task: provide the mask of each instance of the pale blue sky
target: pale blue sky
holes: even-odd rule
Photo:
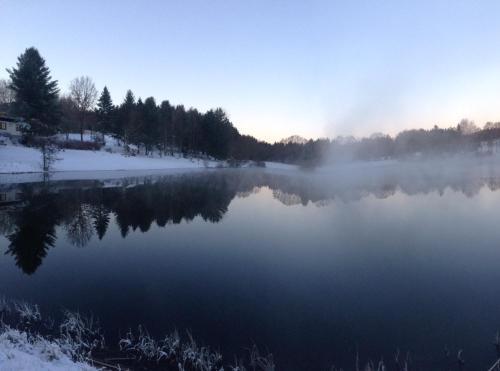
[[[0,50],[0,78],[8,77],[4,69],[14,65],[17,57],[26,47],[35,46],[40,50],[64,93],[73,77],[91,75],[99,90],[107,84],[116,103],[120,103],[128,87],[140,97],[154,96],[158,102],[165,99],[204,110],[221,105],[241,132],[271,141],[293,134],[316,137],[352,134],[360,136],[380,131],[392,134],[408,127],[452,126],[465,116],[481,125],[486,121],[500,121],[500,1],[273,1],[269,0],[129,1],[50,1],[0,0],[1,45]]]

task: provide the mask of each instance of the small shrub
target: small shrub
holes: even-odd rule
[[[26,146],[31,147],[36,147],[38,148],[44,145],[49,139],[50,138],[50,140],[54,138],[49,137],[43,137],[31,135],[25,135],[27,134],[23,135],[20,141],[20,143]]]

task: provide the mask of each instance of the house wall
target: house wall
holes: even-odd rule
[[[0,191],[0,205],[15,202],[22,200],[22,194],[19,189],[12,189],[8,190]]]
[[[19,130],[20,124],[11,122],[3,121],[0,120],[0,134],[7,134],[17,136],[22,135],[22,132]]]

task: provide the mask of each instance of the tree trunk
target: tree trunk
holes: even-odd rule
[[[82,141],[83,143],[83,136],[85,120],[85,116],[83,112],[81,115],[80,126],[81,143]]]

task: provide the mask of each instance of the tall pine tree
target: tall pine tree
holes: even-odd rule
[[[133,125],[133,122],[135,118],[136,109],[135,104],[135,99],[134,95],[130,89],[126,93],[125,99],[118,109],[118,119],[117,124],[115,130],[115,135],[120,138],[125,142],[130,142],[130,130]]]
[[[167,148],[170,146],[171,151],[173,151],[172,142],[172,118],[173,108],[170,104],[168,100],[162,102],[160,106],[159,113],[159,122],[161,139],[163,154],[167,154]]]
[[[143,138],[142,142],[145,147],[146,155],[152,150],[155,145],[158,145],[160,137],[159,120],[158,108],[155,101],[154,97],[149,97],[145,100],[142,115],[143,121],[144,121],[142,129],[143,131]]]
[[[106,86],[105,86],[101,94],[97,104],[97,111],[99,123],[99,128],[103,134],[108,134],[114,132],[113,123],[113,117],[114,108],[112,100],[109,91]]]
[[[135,106],[133,113],[132,118],[127,128],[128,134],[128,142],[138,146],[142,143],[144,143],[145,132],[144,131],[144,104],[141,98],[139,97]]]
[[[36,48],[31,47],[18,57],[17,66],[7,71],[10,76],[11,82],[9,86],[14,92],[15,96],[14,107],[14,112],[32,122],[32,130],[38,134],[47,134],[54,131],[57,128],[59,116],[58,107],[58,95],[59,91],[56,80],[52,80],[49,68],[45,65],[45,61],[40,55]]]

